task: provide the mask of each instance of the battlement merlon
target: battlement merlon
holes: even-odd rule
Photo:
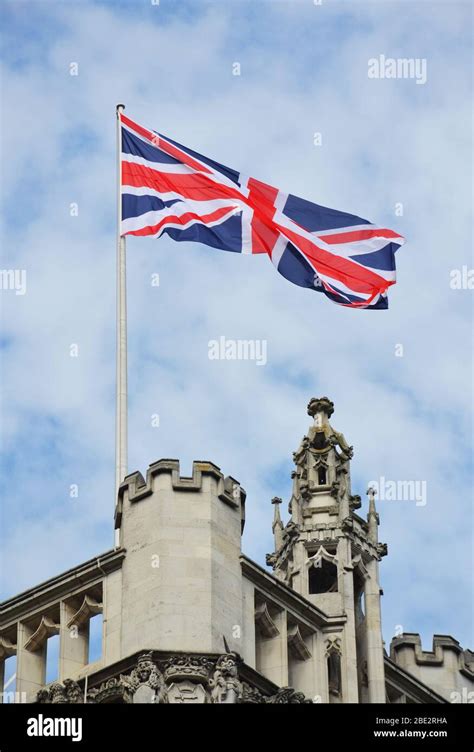
[[[449,635],[442,635],[434,634],[431,651],[425,651],[422,647],[422,641],[419,633],[404,633],[393,638],[390,644],[390,657],[395,663],[400,663],[400,651],[410,651],[413,657],[413,661],[417,666],[445,666],[447,654],[453,652],[456,656],[460,672],[474,682],[474,654],[468,649],[464,650],[456,639]]]
[[[169,476],[169,490],[199,493],[204,490],[204,478],[214,479],[215,487],[215,492],[220,501],[236,509],[240,509],[241,521],[241,532],[243,533],[245,522],[245,510],[246,492],[237,480],[230,476],[224,476],[219,467],[210,461],[194,460],[192,468],[192,476],[180,476],[180,462],[176,459],[161,459],[149,465],[146,474],[146,481],[139,470],[127,475],[119,487],[115,515],[115,528],[120,528],[122,520],[124,499],[126,496],[131,503],[138,502],[152,495],[154,490],[155,479],[161,476]]]

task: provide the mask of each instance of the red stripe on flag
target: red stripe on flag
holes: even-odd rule
[[[264,183],[251,177],[246,184],[249,190],[248,201],[254,209],[254,213],[251,221],[252,241],[252,254],[265,253],[271,256],[274,246],[280,234],[271,221],[275,213],[275,208],[274,204],[278,194],[278,190]],[[265,214],[265,219],[261,216],[261,212]]]
[[[252,254],[265,253],[271,256],[274,246],[280,235],[280,232],[272,227],[266,222],[263,221],[258,215],[254,214],[251,222],[252,236]]]
[[[171,144],[158,134],[152,131],[147,130],[121,113],[121,121],[130,128],[143,137],[152,145],[173,157],[178,159],[184,164],[201,172],[212,174],[212,171],[206,166],[189,156],[186,152]]]
[[[318,272],[332,278],[337,279],[355,292],[370,294],[375,290],[380,291],[392,283],[362,266],[354,263],[348,259],[338,256],[320,248],[314,243],[302,237],[296,232],[290,230],[284,226],[280,226],[281,233],[290,240],[312,263]]]
[[[224,199],[237,199],[241,201],[246,201],[239,191],[225,185],[218,183],[201,173],[182,174],[178,173],[164,172],[142,165],[122,160],[122,183],[123,193],[126,193],[126,186],[143,187],[149,187],[161,193],[172,191],[177,193],[183,197],[195,200]]]
[[[349,231],[327,235],[321,235],[320,237],[326,244],[335,244],[353,242],[369,239],[376,237],[391,238],[403,240],[403,237],[391,230],[384,228],[377,228],[375,229],[360,230],[354,231]]]
[[[153,138],[157,136],[157,134],[145,128],[131,120],[126,116],[122,112],[120,115],[120,121],[139,134],[149,141],[153,141]]]
[[[222,218],[227,214],[231,214],[233,210],[232,207],[222,207],[208,214],[202,215],[192,212],[188,212],[181,215],[171,215],[164,218],[159,223],[136,230],[127,231],[124,235],[147,236],[156,234],[164,227],[168,224],[175,224],[184,225],[191,220],[201,220],[204,224],[216,221]]]

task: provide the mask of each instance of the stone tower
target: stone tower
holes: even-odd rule
[[[272,499],[275,509],[273,527],[275,551],[267,556],[267,563],[272,566],[276,576],[331,617],[346,617],[336,636],[333,631],[325,642],[330,702],[385,702],[384,656],[381,627],[379,561],[387,552],[387,546],[378,542],[378,516],[375,509],[374,492],[369,488],[369,509],[366,521],[354,511],[362,506],[360,497],[351,494],[350,467],[353,451],[342,434],[333,429],[329,421],[334,411],[334,404],[326,397],[310,399],[307,412],[314,420],[294,455],[293,488],[288,510],[291,518],[284,527],[279,508],[281,498]]]

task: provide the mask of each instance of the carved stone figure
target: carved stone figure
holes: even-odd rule
[[[234,653],[229,654],[225,654],[218,659],[213,676],[209,683],[211,690],[211,702],[216,703],[237,703],[242,694],[242,685],[238,676],[238,656]]]
[[[123,685],[131,695],[134,703],[143,703],[150,702],[163,703],[167,702],[167,692],[163,676],[153,661],[151,653],[144,653],[139,657],[136,668],[128,675],[121,675],[120,679]]]
[[[41,690],[37,693],[37,702],[44,704],[75,704],[83,702],[83,693],[78,683],[70,679],[65,679],[64,683],[56,682],[52,683],[49,687]]]

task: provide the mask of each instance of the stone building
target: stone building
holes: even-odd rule
[[[308,412],[314,421],[294,455],[293,489],[289,503],[290,521],[284,526],[280,514],[281,498],[274,498],[274,552],[266,556],[271,573],[241,553],[241,535],[244,527],[246,493],[239,483],[210,462],[194,461],[192,477],[181,477],[178,460],[162,459],[149,466],[145,480],[138,471],[127,476],[119,490],[115,518],[118,546],[1,604],[0,627],[0,666],[16,655],[16,696],[19,701],[47,703],[68,702],[115,703],[149,702],[164,703],[437,703],[474,700],[474,655],[449,636],[435,635],[432,652],[423,651],[418,634],[401,634],[392,641],[388,655],[382,640],[379,563],[388,550],[378,539],[379,520],[372,491],[366,520],[357,514],[362,500],[351,492],[350,465],[354,450],[330,423],[334,405],[326,397],[309,401]],[[59,634],[58,680],[46,683],[48,640]],[[90,662],[89,622],[102,613],[101,657]]]

